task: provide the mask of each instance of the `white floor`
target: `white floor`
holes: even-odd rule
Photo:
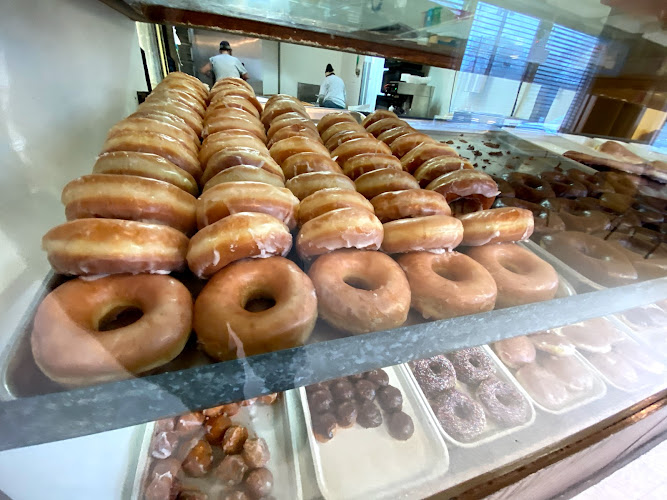
[[[667,499],[667,441],[664,441],[643,455],[590,488],[575,497],[576,500],[663,500]]]

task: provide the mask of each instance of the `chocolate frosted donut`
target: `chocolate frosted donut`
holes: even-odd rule
[[[358,400],[363,401],[368,401],[372,402],[376,397],[375,384],[368,380],[362,380],[357,381],[354,385]]]
[[[400,411],[402,409],[403,399],[401,391],[397,388],[393,386],[386,386],[379,389],[377,393],[378,402],[382,410],[392,413]]]
[[[377,369],[366,373],[365,378],[370,381],[374,383],[376,387],[386,387],[389,383],[389,378],[386,372],[381,369]]]
[[[412,418],[402,411],[398,411],[389,415],[388,420],[388,429],[391,436],[398,440],[404,441],[410,438],[414,432],[414,424]]]
[[[324,413],[319,415],[311,415],[313,432],[318,441],[325,442],[333,438],[337,425],[337,418],[331,413]]]
[[[358,409],[357,421],[363,428],[372,428],[379,427],[383,422],[382,415],[378,407],[371,401],[366,401],[362,403]]]
[[[352,383],[345,379],[341,379],[332,383],[330,387],[331,394],[336,402],[340,403],[345,401],[354,399],[355,392]]]
[[[473,347],[460,350],[450,354],[449,357],[454,367],[458,379],[463,383],[476,385],[490,377],[495,371],[492,361],[484,352],[480,347]]]
[[[432,404],[433,408],[439,421],[443,428],[449,435],[458,440],[466,442],[472,441],[483,432],[486,425],[486,419],[483,407],[478,403],[474,401],[464,394],[456,391],[440,395]]]
[[[330,411],[333,404],[333,398],[331,392],[327,389],[321,389],[314,392],[309,395],[309,403],[311,410],[315,413],[324,413]]]
[[[476,392],[476,396],[482,404],[490,417],[502,426],[509,427],[520,425],[528,421],[530,416],[530,406],[528,402],[516,388],[505,382],[492,378],[490,378],[481,382]]]
[[[450,361],[443,355],[438,355],[433,357],[415,361],[411,363],[412,370],[420,386],[428,397],[434,397],[444,391],[454,388],[456,381],[456,376],[454,367]]]
[[[342,427],[350,427],[355,424],[358,415],[357,404],[353,401],[346,401],[339,406],[336,410],[336,416],[338,425]]]

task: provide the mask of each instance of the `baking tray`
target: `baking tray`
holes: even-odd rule
[[[349,500],[362,499],[388,499],[411,498],[415,496],[415,491],[430,484],[438,484],[449,470],[449,454],[432,413],[415,391],[405,364],[383,369],[389,374],[389,383],[399,388],[403,395],[403,410],[413,418],[415,431],[412,437],[406,441],[398,441],[389,435],[385,425],[372,429],[364,429],[355,424],[352,428],[342,429],[327,443],[319,443],[312,432],[312,424],[305,388],[299,389],[311,452],[315,466],[316,478],[323,497],[328,500],[341,499]]]
[[[448,441],[457,446],[463,448],[475,448],[479,446],[486,445],[498,439],[519,431],[531,426],[535,422],[536,414],[532,401],[532,399],[495,354],[487,345],[481,347],[494,364],[496,378],[508,383],[517,389],[526,399],[530,408],[530,418],[523,424],[509,428],[505,428],[497,424],[488,417],[484,432],[475,441],[467,442],[462,442],[450,436],[440,424],[427,398],[411,370],[409,372],[413,388],[419,395],[422,399],[423,404],[429,408],[432,417],[438,424],[438,428],[442,434]],[[457,379],[455,389],[465,394],[475,401],[474,390]]]
[[[434,131],[424,130],[431,136],[455,149],[458,154],[467,159],[480,170],[492,175],[503,175],[513,171],[535,175],[548,171],[576,169],[589,173],[596,173],[594,169],[554,153],[538,145],[503,130],[490,130],[474,132],[444,131]]]
[[[301,500],[303,497],[301,487],[301,476],[295,448],[295,438],[292,434],[285,395],[281,393],[274,404],[268,405],[255,404],[241,407],[239,413],[231,418],[233,423],[247,427],[251,436],[261,437],[266,441],[271,455],[267,468],[272,472],[274,479],[274,487],[272,493],[276,498]],[[143,500],[143,493],[152,465],[156,461],[150,456],[156,423],[145,424],[137,461],[130,461],[127,485],[132,485],[128,498],[132,500]],[[210,486],[212,482],[211,478],[188,478],[182,482],[184,486]]]

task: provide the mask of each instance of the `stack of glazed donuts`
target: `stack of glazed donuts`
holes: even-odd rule
[[[182,73],[172,73],[160,83],[136,112],[111,128],[91,175],[86,175],[67,184],[61,194],[68,222],[49,230],[41,242],[53,269],[60,274],[77,276],[50,293],[39,306],[35,319],[31,342],[35,361],[45,374],[57,382],[74,386],[125,378],[148,371],[172,360],[181,352],[190,334],[192,319],[192,298],[185,286],[166,274],[184,269],[189,236],[195,229],[196,198],[201,171],[197,155],[204,111],[208,100],[208,89],[196,79]],[[140,318],[129,325],[121,316],[129,311]]]
[[[222,79],[213,87],[204,125],[205,136],[200,153],[203,170],[204,191],[197,202],[197,223],[199,230],[191,239],[187,257],[190,270],[200,278],[210,279],[196,300],[194,311],[194,328],[200,344],[207,354],[218,360],[232,359],[302,345],[311,334],[317,317],[317,302],[312,283],[296,264],[285,258],[292,247],[292,230],[296,225],[296,211],[300,200],[284,185],[285,176],[280,166],[287,143],[296,139],[288,134],[298,129],[299,120],[292,119],[291,126],[273,126],[288,109],[297,109],[301,117],[308,117],[302,105],[292,98],[273,96],[263,110],[249,85],[241,79]],[[270,151],[265,143],[272,144]]]

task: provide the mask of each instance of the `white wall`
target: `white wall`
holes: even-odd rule
[[[332,64],[337,75],[343,79],[346,85],[347,101],[348,106],[357,104],[358,100],[361,81],[361,70],[363,66],[363,60],[361,56],[359,63],[360,75],[356,76],[355,71],[357,56],[353,54],[330,50],[285,43],[280,43],[280,92],[296,96],[297,94],[298,83],[304,83],[320,85],[323,79],[327,63]]]
[[[263,92],[265,95],[274,94],[279,92],[279,76],[278,72],[279,60],[279,42],[268,40],[262,40],[262,61],[263,83]]]
[[[40,248],[42,235],[51,227],[65,220],[60,198],[62,187],[70,180],[90,171],[110,127],[136,107],[136,91],[146,89],[135,23],[98,1],[80,0],[6,0],[0,3],[0,144],[0,267],[0,308],[3,312],[24,293],[31,280],[43,278],[48,267],[45,255]],[[0,342],[5,332],[6,314],[0,322]]]
[[[430,67],[428,74],[430,81],[429,85],[434,87],[433,94],[429,111],[429,117],[442,116],[449,113],[453,89],[456,78],[456,70],[434,67]]]

